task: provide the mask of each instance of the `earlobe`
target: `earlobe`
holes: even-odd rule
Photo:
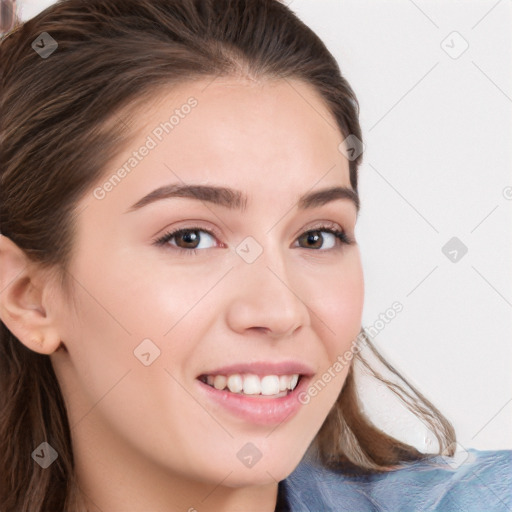
[[[17,339],[28,348],[42,354],[49,354],[57,350],[60,344],[60,339],[54,320],[49,311],[44,308],[42,301],[44,286],[50,286],[49,281],[41,277],[42,272],[15,243],[4,235],[0,235],[0,319]]]

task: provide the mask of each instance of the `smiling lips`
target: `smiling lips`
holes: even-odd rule
[[[284,361],[279,363],[248,363],[236,364],[203,373],[197,378],[202,382],[218,390],[244,395],[260,395],[277,398],[285,396],[296,388],[302,376],[312,376],[315,372],[302,362]]]
[[[309,386],[314,374],[310,368],[302,364],[285,363],[277,364],[265,364],[250,364],[234,365],[213,371],[209,371],[201,374],[196,379],[201,397],[214,404],[216,415],[219,408],[241,421],[254,425],[269,426],[291,421],[303,406],[302,402],[298,398]]]

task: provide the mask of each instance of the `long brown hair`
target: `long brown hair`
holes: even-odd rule
[[[120,120],[157,89],[201,77],[238,76],[273,79],[297,78],[313,86],[329,107],[343,136],[353,135],[362,141],[356,97],[324,43],[287,7],[276,0],[62,0],[30,20],[16,26],[1,40],[2,92],[1,105],[0,230],[40,266],[59,269],[63,285],[67,275],[65,271],[72,254],[76,203],[105,171],[105,165],[127,144],[131,130]],[[0,322],[0,511],[7,512],[78,511],[80,494],[74,475],[72,446],[65,403],[49,357],[29,350]],[[352,366],[340,395],[310,447],[324,464],[342,470],[387,471],[405,462],[428,456],[383,432],[364,415],[357,395]],[[429,401],[413,388],[377,353],[367,336],[363,341],[391,373],[402,380],[402,387],[372,369],[359,352],[354,356],[429,426],[439,442],[439,450],[449,454],[455,438],[452,426]],[[60,454],[55,462],[44,471],[29,455],[45,440]],[[43,58],[31,45],[44,31],[58,43],[54,53]],[[350,161],[350,183],[356,194],[359,157]]]

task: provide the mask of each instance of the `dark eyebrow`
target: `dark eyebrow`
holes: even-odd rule
[[[298,206],[300,210],[321,206],[335,200],[343,199],[347,199],[353,202],[357,212],[360,210],[360,203],[358,194],[348,187],[334,187],[332,188],[324,189],[306,194],[299,199]]]
[[[130,207],[127,212],[134,211],[154,202],[160,200],[178,197],[185,198],[189,198],[204,201],[231,209],[245,210],[247,203],[247,196],[240,191],[224,187],[199,185],[187,185],[171,184],[154,190],[142,198]],[[298,208],[301,210],[313,208],[321,206],[335,200],[344,199],[351,200],[359,213],[360,205],[358,194],[348,187],[334,187],[308,193],[300,197],[298,203]]]

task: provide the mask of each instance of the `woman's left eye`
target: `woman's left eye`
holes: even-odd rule
[[[179,229],[165,234],[153,242],[159,246],[169,245],[173,246],[180,251],[184,251],[189,254],[196,254],[198,249],[207,249],[215,247],[215,235],[208,231],[197,227]],[[299,245],[299,247],[318,250],[328,250],[333,249],[337,246],[354,244],[354,241],[342,230],[334,229],[330,227],[321,227],[306,231],[297,238],[297,242],[302,242],[306,245]]]
[[[312,245],[306,248],[329,250],[330,249],[334,249],[338,245],[346,244],[347,246],[355,242],[352,239],[348,237],[345,231],[331,228],[321,228],[323,227],[307,231],[300,236],[297,240],[303,240]],[[324,236],[326,232],[328,236]],[[320,244],[321,247],[317,246]]]

